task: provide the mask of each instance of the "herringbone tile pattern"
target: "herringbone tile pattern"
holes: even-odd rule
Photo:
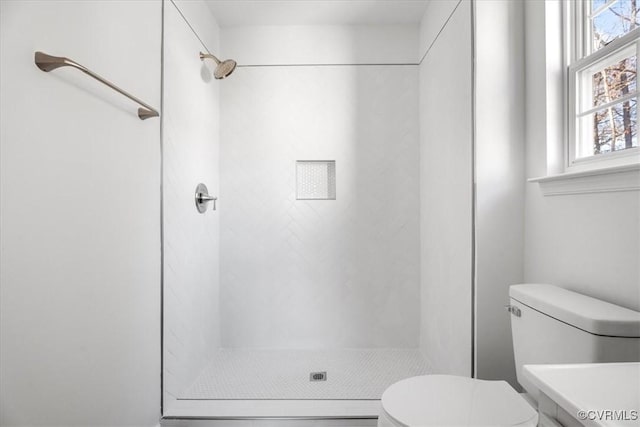
[[[335,67],[284,67],[240,68],[222,85],[220,214],[221,222],[221,313],[222,347],[317,348],[345,348],[414,347],[418,346],[419,308],[419,205],[418,86],[417,66],[339,66]],[[296,201],[296,160],[336,160],[336,200]]]
[[[163,376],[165,403],[176,397],[191,383],[210,360],[220,343],[218,302],[219,288],[219,216],[209,209],[204,215],[197,212],[194,201],[195,187],[200,182],[206,183],[211,195],[218,195],[219,169],[219,87],[212,77],[208,80],[202,77],[202,62],[194,53],[202,46],[173,5],[168,4],[165,14],[165,36],[163,134],[163,170],[164,328]]]

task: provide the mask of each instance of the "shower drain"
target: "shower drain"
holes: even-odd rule
[[[310,375],[310,381],[314,382],[315,381],[326,381],[327,377],[327,372],[325,371],[323,372],[311,372]]]

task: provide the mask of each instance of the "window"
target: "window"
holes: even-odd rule
[[[640,0],[594,0],[574,1],[568,0],[568,9],[570,20],[567,40],[569,49],[568,134],[569,138],[568,157],[568,167],[582,169],[621,164],[637,163],[639,158],[638,137],[638,112],[637,61],[640,48]]]

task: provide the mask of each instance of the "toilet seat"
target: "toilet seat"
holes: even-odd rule
[[[406,379],[392,385],[384,392],[381,400],[382,412],[378,423],[378,427],[397,426],[421,427],[436,426],[501,426],[536,427],[538,419],[538,413],[505,381],[487,381],[448,375],[425,375]]]

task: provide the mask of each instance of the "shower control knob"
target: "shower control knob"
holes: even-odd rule
[[[217,197],[210,196],[208,193],[208,190],[205,184],[201,183],[197,185],[195,193],[195,201],[196,207],[199,213],[203,213],[206,211],[207,203],[212,201],[212,210],[216,210],[216,205]]]

